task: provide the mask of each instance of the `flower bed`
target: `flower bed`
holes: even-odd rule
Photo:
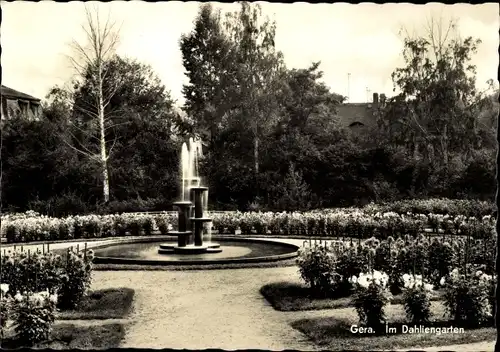
[[[453,216],[461,215],[477,217],[490,216],[496,215],[497,211],[496,205],[492,202],[481,201],[477,200],[458,199],[438,198],[433,198],[431,199],[420,200],[418,199],[404,200],[380,204],[369,204],[362,209],[365,211],[375,213],[392,211],[401,214],[405,214],[409,212],[426,214],[431,213]]]
[[[33,345],[48,338],[55,318],[56,307],[62,309],[74,309],[78,305],[90,287],[93,255],[92,251],[85,251],[77,253],[69,251],[63,256],[55,255],[51,252],[45,253],[36,252],[6,251],[0,256],[0,265],[2,269],[0,273],[0,319],[2,323],[0,327],[2,335],[8,323],[13,326],[18,338],[28,345]]]
[[[450,243],[438,238],[430,240],[423,236],[408,238],[395,240],[391,238],[381,241],[375,238],[361,242],[338,241],[328,245],[324,242],[310,242],[310,246],[304,246],[297,261],[302,278],[309,286],[309,290],[338,295],[340,291],[354,303],[357,315],[357,322],[351,318],[350,327],[356,326],[357,331],[349,330],[347,322],[332,322],[330,318],[297,322],[296,328],[305,332],[305,325],[318,330],[325,324],[329,324],[329,330],[322,333],[322,343],[339,343],[341,338],[359,348],[355,340],[361,337],[370,339],[371,348],[379,342],[378,338],[393,339],[395,344],[401,342],[400,338],[403,326],[422,326],[439,329],[453,327],[476,331],[487,329],[479,341],[492,338],[492,327],[496,301],[495,290],[497,279],[495,272],[495,257],[485,265],[482,261],[485,254],[478,253],[475,243],[468,243],[453,238]],[[395,293],[400,296],[404,315],[396,317],[391,311],[396,306],[393,298]],[[428,344],[430,340],[413,340],[409,346],[415,346],[419,343],[423,342]],[[440,292],[440,302],[434,302],[437,292]],[[336,333],[333,328],[334,324],[340,324]],[[450,344],[445,339],[441,344]],[[318,297],[312,293],[309,297]],[[436,309],[436,304],[443,308]]]
[[[135,214],[101,215],[72,216],[65,218],[55,218],[49,217],[32,212],[28,212],[24,214],[7,215],[2,217],[2,237],[6,237],[7,242],[12,243],[39,241],[46,241],[123,236],[132,235],[130,236],[151,235],[154,230],[158,230],[165,234],[171,229],[176,217],[167,212],[158,214]]]
[[[461,235],[480,239],[488,237],[495,229],[495,218],[490,215],[480,217],[429,213],[400,213],[393,211],[382,212],[384,206],[375,205],[360,209],[354,208],[304,212],[215,212],[207,214],[213,219],[212,226],[221,234],[233,234],[239,229],[244,234],[253,234],[277,236],[351,237],[363,239],[372,237],[383,238],[409,235],[413,236],[429,231],[447,236]],[[135,214],[74,216],[60,219],[42,216],[32,212],[21,214],[2,216],[2,235],[10,243],[49,240],[63,240],[85,238],[96,238],[133,235],[151,235],[154,229],[166,234],[177,225],[177,214],[170,212],[155,214]],[[400,206],[394,203],[397,210],[418,209],[404,204]],[[486,212],[480,209],[476,213]]]
[[[345,241],[332,241],[328,246],[326,242],[316,241],[309,241],[300,249],[297,263],[304,281],[320,294],[341,290],[347,293],[352,292],[352,286],[348,282],[349,278],[371,270],[378,270],[389,274],[389,288],[393,294],[399,294],[403,288],[405,283],[403,279],[404,274],[422,275],[428,282],[438,288],[442,286],[441,278],[449,275],[453,268],[464,268],[468,265],[474,265],[490,275],[495,272],[496,249],[496,236],[492,234],[489,238],[479,239],[468,241],[462,238],[427,237],[423,235],[415,237],[408,236],[396,239],[390,237],[385,240],[381,240],[374,238],[361,242],[349,240]]]
[[[398,214],[394,212],[378,213],[365,212],[358,209],[338,209],[333,211],[311,212],[274,213],[270,212],[239,212],[219,214],[213,214],[213,226],[220,233],[232,233],[239,228],[244,233],[249,233],[292,236],[298,236],[302,235],[311,236],[345,237],[368,238],[375,236],[379,238],[386,238],[390,236],[416,235],[423,232],[429,228],[434,232],[441,233],[445,235],[455,235],[472,236],[477,238],[486,237],[495,229],[495,219],[491,216],[484,216],[480,218],[458,215],[454,217],[448,215],[432,214]]]

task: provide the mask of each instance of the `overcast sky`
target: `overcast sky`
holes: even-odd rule
[[[478,87],[485,87],[486,80],[497,77],[499,34],[499,6],[494,3],[480,5],[458,4],[454,5],[432,4],[425,5],[399,4],[376,5],[372,4],[309,4],[305,3],[283,4],[261,3],[264,13],[277,21],[276,47],[283,52],[288,68],[304,68],[314,61],[320,61],[325,81],[333,91],[344,95],[348,93],[348,73],[350,73],[350,102],[363,102],[367,100],[367,88],[372,92],[385,93],[390,96],[392,92],[391,72],[401,63],[402,39],[397,33],[402,25],[419,33],[430,16],[440,16],[447,20],[452,17],[458,18],[460,31],[463,36],[471,36],[481,39],[482,43],[472,62],[477,65]],[[66,56],[70,51],[69,44],[73,38],[83,38],[81,26],[84,22],[84,4],[80,2],[58,3],[49,1],[35,2],[16,2],[2,3],[1,43],[2,47],[2,84],[40,98],[44,98],[50,87],[56,84],[62,84],[72,76],[73,72]],[[181,104],[183,100],[181,93],[182,84],[187,82],[185,76],[178,42],[181,34],[191,31],[199,6],[198,2],[163,2],[149,3],[137,1],[127,2],[118,1],[97,4],[105,14],[110,8],[113,19],[122,24],[119,54],[137,59],[152,66],[174,98]],[[236,4],[214,4],[224,11],[233,11]]]

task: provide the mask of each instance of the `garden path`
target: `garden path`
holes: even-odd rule
[[[135,297],[133,310],[127,324],[127,334],[121,347],[152,348],[160,347],[198,349],[214,348],[231,350],[248,348],[275,350],[289,349],[310,351],[317,350],[307,337],[291,327],[290,323],[299,319],[329,316],[333,310],[326,310],[295,312],[276,312],[258,291],[265,284],[279,281],[300,282],[297,267],[251,268],[224,270],[186,271],[95,271],[92,289],[99,289],[125,287],[135,288]],[[496,342],[481,342],[472,344],[422,348],[418,349],[430,352],[443,351],[494,351]],[[76,241],[51,244],[51,249],[63,249],[71,246],[83,248],[85,242]],[[102,244],[116,242],[117,238],[87,242],[89,248]],[[280,238],[276,240],[301,246],[304,240]],[[25,249],[37,250],[41,245],[24,245]],[[350,315],[355,313],[353,308],[345,308],[344,314]],[[70,321],[84,326],[96,322]],[[13,246],[3,244],[1,249],[8,249]],[[336,315],[340,313],[337,308]]]
[[[133,287],[135,291],[135,299],[125,339],[121,347],[146,348],[177,348],[200,349],[214,348],[223,349],[264,349],[277,350],[290,349],[311,351],[316,349],[306,336],[295,330],[289,325],[290,317],[274,310],[261,295],[259,291],[264,284],[282,280],[298,280],[297,269],[293,267],[275,268],[192,271],[113,271],[95,271],[93,289],[102,289],[112,287]]]
[[[419,350],[427,352],[452,351],[459,352],[491,352],[495,351],[495,347],[496,341],[491,341],[489,342],[482,342],[467,344],[446,346],[430,347],[419,349]],[[403,351],[405,350],[400,350]]]

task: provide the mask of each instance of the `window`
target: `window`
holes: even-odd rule
[[[352,123],[348,126],[351,127],[360,127],[364,126],[364,124],[358,121],[356,121]]]

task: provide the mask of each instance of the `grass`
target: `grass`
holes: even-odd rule
[[[125,317],[130,312],[134,295],[134,290],[129,288],[113,288],[111,289],[92,291],[87,295],[75,310],[67,311],[61,311],[57,313],[57,320],[78,320],[101,319],[120,319]]]
[[[278,282],[265,285],[261,288],[260,292],[274,308],[279,311],[300,311],[313,310],[332,309],[353,307],[352,297],[320,298],[312,297],[310,288],[303,284],[286,282]],[[392,304],[402,304],[402,295],[396,295],[391,300]],[[443,293],[439,292],[430,300],[435,301],[440,300]]]
[[[396,333],[378,335],[353,333],[351,327],[358,324],[358,317],[354,309],[340,309],[335,312],[335,316],[299,320],[292,323],[292,327],[300,331],[310,338],[316,345],[326,350],[389,350],[435,346],[441,346],[489,341],[496,341],[496,328],[491,326],[474,329],[464,328],[464,333],[450,333],[446,334],[424,333],[405,334],[401,333],[405,320],[404,308],[400,305],[391,305],[386,308],[386,316],[390,322],[389,327],[396,328]],[[445,308],[441,302],[432,302],[431,310],[434,314],[433,322],[425,325],[425,327],[447,328],[452,326],[457,327],[453,323],[445,319]]]
[[[125,330],[122,324],[116,324],[111,324],[90,326],[80,326],[69,324],[65,324],[55,325],[51,333],[50,340],[36,345],[35,348],[43,348],[63,350],[76,349],[101,349],[118,348],[125,334]],[[23,347],[23,342],[16,339],[13,338],[5,340],[1,342],[2,348],[10,349]]]

